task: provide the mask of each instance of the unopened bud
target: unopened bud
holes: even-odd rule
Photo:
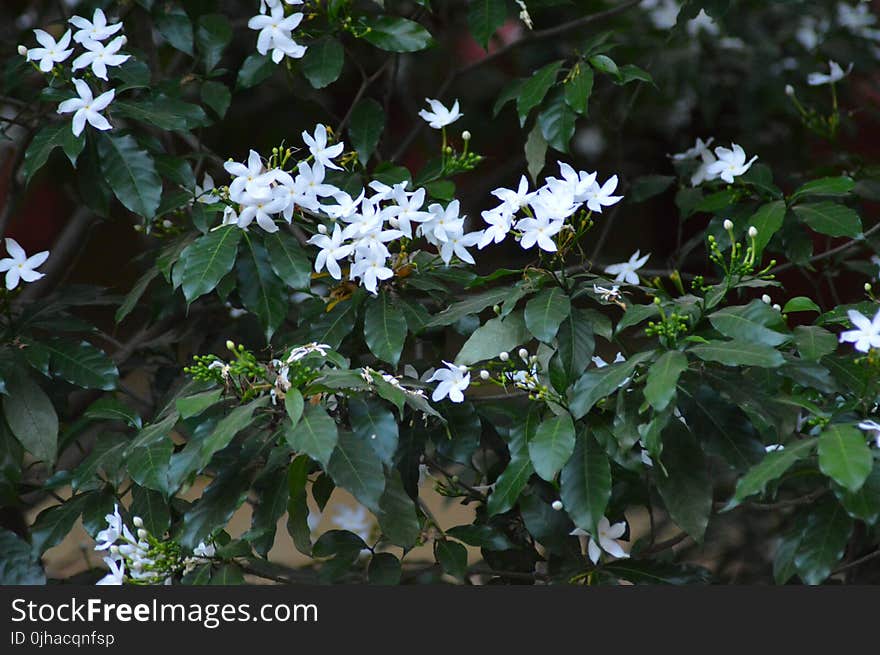
[[[750,226],[748,232],[749,237],[751,238],[755,238],[758,234],[758,230],[754,226]]]
[[[23,45],[19,45],[17,49],[18,54],[22,56],[26,56],[28,51],[27,47]]]
[[[496,304],[494,305],[493,306],[493,312],[497,315],[499,315],[501,311],[501,309],[500,305]]]
[[[795,92],[795,91],[792,85],[786,83],[785,88],[785,94],[788,96],[794,96]]]
[[[471,134],[468,130],[466,130],[462,132],[462,138],[465,142],[470,140],[472,135]]]
[[[782,307],[778,304],[774,304],[773,303],[772,308],[777,311],[781,311],[782,309]]]
[[[867,292],[871,292],[872,288],[872,287],[871,283],[867,282],[864,285],[864,290]]]
[[[137,232],[142,232],[143,230],[143,226],[140,224],[135,224],[133,227],[133,229]]]
[[[509,360],[509,353],[505,351],[499,354],[499,359],[504,362],[505,362]]]
[[[120,37],[121,39],[121,44],[124,45],[127,43],[127,36],[124,35]]]
[[[148,536],[148,532],[144,529],[140,527],[137,531],[137,535],[140,540],[144,539]]]
[[[563,504],[560,500],[556,500],[552,502],[551,506],[553,510],[557,511],[561,511],[563,508]]]
[[[140,528],[144,526],[143,520],[140,516],[137,516],[133,517],[133,523],[136,528]]]
[[[533,364],[537,362],[538,360],[538,359],[537,355],[533,355],[529,358],[529,362]]]
[[[165,229],[169,229],[174,226],[173,225],[172,221],[171,221],[167,219],[163,220],[162,224]]]
[[[318,232],[321,234],[326,234],[327,230],[326,226],[322,224],[319,224],[317,228]]]
[[[730,219],[725,219],[723,223],[723,227],[725,231],[729,231],[733,229],[733,223]]]
[[[484,369],[480,371],[479,375],[482,380],[487,380],[490,378],[490,374],[488,370]]]
[[[518,355],[522,360],[527,361],[528,357],[528,351],[524,348],[520,348],[518,351]]]
[[[763,294],[761,300],[766,304],[770,304],[771,302],[771,298],[769,295],[765,294]]]
[[[233,341],[229,340],[227,340],[225,345],[227,349],[231,351],[235,351],[235,345]]]

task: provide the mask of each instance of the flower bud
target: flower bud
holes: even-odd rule
[[[471,134],[468,130],[466,130],[462,132],[462,138],[465,142],[470,140],[472,135]]]
[[[141,528],[140,527],[137,531],[137,535],[139,540],[143,540],[147,538],[148,534],[148,533],[145,529]]]
[[[165,229],[171,229],[169,228],[173,227],[173,223],[170,220],[167,219],[163,220],[162,224]]]
[[[23,45],[19,45],[17,49],[18,54],[22,56],[26,56],[28,51],[27,47]]]
[[[487,380],[490,378],[490,374],[488,370],[484,369],[480,371],[479,375],[482,380]]]
[[[773,303],[772,308],[777,311],[781,311],[782,309],[782,307],[778,304],[774,304]]]
[[[520,348],[518,351],[518,355],[523,361],[527,361],[528,357],[528,351],[524,348]]]
[[[754,226],[750,226],[748,232],[749,237],[751,238],[755,238],[758,234],[758,230]]]
[[[771,299],[769,295],[765,294],[761,298],[764,303],[769,305],[771,303]]]
[[[124,45],[127,43],[127,36],[123,35],[122,37],[121,35],[121,44]]]
[[[493,306],[493,312],[497,315],[499,315],[501,311],[501,309],[500,305],[496,304],[494,305]]]
[[[795,95],[795,91],[791,84],[786,84],[785,87],[785,94],[790,97]]]
[[[871,292],[872,288],[872,287],[871,283],[867,282],[864,285],[864,290],[867,292]]]
[[[318,232],[321,234],[326,234],[327,232],[327,228],[324,224],[319,224],[317,228]]]
[[[551,505],[552,509],[556,511],[561,511],[563,508],[563,504],[560,500],[556,499],[558,500],[553,501]]]
[[[136,528],[142,528],[144,524],[143,520],[140,516],[137,516],[133,517],[133,523]]]
[[[227,340],[225,345],[227,349],[234,352],[235,350],[235,345],[233,341],[229,340]]]
[[[509,360],[509,353],[505,351],[499,354],[499,359],[503,362],[505,362]]]
[[[733,229],[733,223],[730,219],[725,219],[723,223],[723,227],[725,231],[729,231]]]

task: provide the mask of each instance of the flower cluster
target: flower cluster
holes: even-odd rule
[[[729,184],[733,183],[735,178],[744,175],[758,158],[757,154],[747,161],[747,157],[742,147],[737,144],[732,144],[731,148],[717,147],[713,150],[709,148],[713,141],[711,137],[705,142],[698,137],[694,146],[685,151],[671,156],[674,161],[699,160],[698,165],[691,176],[691,185],[695,186],[719,179]]]
[[[10,257],[0,259],[0,273],[5,272],[5,282],[7,290],[14,290],[18,285],[20,281],[33,282],[45,276],[35,270],[45,262],[49,256],[49,251],[42,251],[29,257],[17,241],[11,238],[5,238],[7,252]]]
[[[34,33],[40,47],[33,48],[19,47],[19,52],[29,61],[39,62],[38,69],[45,73],[52,72],[56,65],[66,61],[75,52],[70,39],[83,48],[83,52],[73,59],[71,66],[71,75],[88,68],[98,80],[108,81],[108,68],[123,65],[131,56],[120,52],[128,39],[123,35],[117,35],[123,28],[123,22],[108,24],[106,14],[99,8],[94,11],[91,21],[80,16],[73,16],[68,20],[76,30],[73,34],[69,28],[57,42],[49,33],[35,28]],[[110,130],[112,126],[103,114],[115,97],[115,90],[111,89],[95,97],[91,87],[84,79],[72,78],[72,83],[78,96],[60,103],[57,110],[59,114],[73,113],[72,128],[73,134],[78,137],[83,131],[86,123],[101,131]]]
[[[292,31],[297,28],[303,19],[303,14],[299,11],[286,16],[284,4],[293,5],[302,5],[304,0],[261,0],[259,14],[251,18],[248,22],[249,29],[260,31],[257,38],[257,51],[262,55],[267,55],[271,49],[271,60],[278,65],[285,57],[296,59],[303,58],[307,48],[293,40]]]

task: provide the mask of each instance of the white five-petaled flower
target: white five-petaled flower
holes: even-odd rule
[[[447,240],[443,242],[440,248],[441,259],[448,265],[453,256],[457,256],[460,260],[473,265],[475,261],[473,257],[466,249],[475,245],[481,240],[483,235],[482,231],[471,232],[466,234],[460,229],[454,232],[447,233]]]
[[[606,273],[615,275],[614,282],[625,282],[629,284],[639,284],[639,278],[636,272],[646,263],[650,256],[650,253],[641,258],[639,249],[630,258],[627,262],[610,265],[605,268]]]
[[[326,267],[328,273],[335,279],[341,279],[342,275],[338,260],[343,259],[351,254],[353,250],[353,246],[349,244],[344,244],[340,226],[336,224],[331,235],[317,234],[311,237],[308,242],[320,249],[315,261],[315,271],[319,272]]]
[[[117,53],[126,42],[126,36],[119,36],[107,44],[91,40],[83,42],[86,52],[78,56],[72,63],[72,70],[76,71],[90,66],[95,76],[103,80],[108,80],[107,73],[107,67],[119,66],[130,58],[130,55]]]
[[[14,290],[18,285],[20,280],[27,282],[34,282],[45,275],[34,270],[43,264],[49,256],[49,251],[43,251],[28,257],[22,247],[13,238],[5,238],[7,252],[11,257],[0,259],[0,273],[6,272],[5,281],[7,290]]]
[[[72,133],[77,137],[82,133],[87,122],[96,129],[104,131],[112,129],[111,125],[100,112],[107,108],[115,96],[115,90],[111,89],[95,98],[89,86],[85,81],[78,79],[72,79],[79,97],[66,100],[60,103],[57,110],[58,114],[74,112],[72,123]]]
[[[746,163],[746,155],[742,147],[736,144],[732,144],[732,148],[717,147],[714,152],[718,160],[708,165],[706,170],[707,174],[713,178],[718,177],[729,184],[733,183],[735,177],[745,174],[758,157],[756,154]]]
[[[359,278],[363,286],[371,293],[376,295],[378,282],[393,277],[394,273],[392,269],[386,266],[386,257],[381,253],[373,251],[368,251],[365,256],[356,260],[351,267],[349,276],[352,280]]]
[[[61,38],[56,42],[52,36],[43,30],[35,29],[34,33],[38,42],[42,47],[28,49],[26,57],[28,61],[34,61],[39,60],[39,67],[41,71],[47,73],[52,70],[55,64],[65,61],[73,52],[73,48],[68,48],[71,40],[71,33],[68,29]]]
[[[877,447],[880,448],[880,423],[872,420],[866,420],[859,423],[858,427],[863,430],[871,433]]]
[[[539,248],[547,252],[557,252],[557,246],[552,237],[559,233],[565,223],[560,220],[552,220],[545,216],[540,216],[537,218],[525,218],[518,221],[516,228],[523,233],[520,244],[523,249],[528,249],[537,244]]]
[[[866,353],[873,348],[880,348],[880,308],[877,312],[872,321],[858,311],[850,309],[847,313],[849,318],[855,329],[843,332],[839,337],[840,342],[849,342],[854,344],[854,347],[857,351]]]
[[[221,199],[219,195],[215,192],[216,190],[214,181],[211,175],[206,172],[201,185],[196,184],[194,191],[195,199],[199,202],[206,204],[211,204],[219,202]]]
[[[322,124],[318,124],[315,129],[314,136],[310,135],[307,131],[302,131],[302,138],[316,162],[320,163],[325,167],[340,170],[342,168],[331,160],[343,153],[344,143],[340,142],[330,146],[327,145],[328,139],[326,127]]]
[[[611,195],[617,189],[618,180],[617,176],[613,175],[600,187],[597,183],[593,183],[588,191],[586,200],[588,208],[592,211],[602,213],[602,206],[610,206],[616,204],[624,197]]]
[[[701,157],[705,152],[710,151],[709,148],[714,141],[714,137],[710,137],[704,142],[701,138],[697,138],[694,146],[682,152],[671,155],[671,158],[675,161],[681,161]]]
[[[599,521],[597,527],[598,539],[586,531],[580,528],[576,528],[569,534],[580,536],[589,536],[588,551],[591,562],[597,564],[603,551],[617,558],[628,558],[629,554],[617,540],[623,535],[626,529],[625,521],[619,522],[612,525],[606,517],[602,517]]]
[[[107,586],[114,586],[123,585],[125,577],[124,559],[120,558],[104,557],[103,560],[109,569],[108,573],[96,583],[96,585]]]
[[[447,396],[451,402],[460,403],[464,401],[464,396],[463,392],[467,389],[470,383],[470,374],[466,366],[461,366],[445,361],[443,361],[447,368],[438,370],[426,381],[431,382],[438,381],[438,385],[432,394],[432,400],[436,402],[441,400]]]
[[[119,31],[124,25],[120,22],[112,25],[108,25],[107,19],[102,9],[96,8],[93,14],[92,20],[90,21],[80,16],[73,16],[68,21],[78,29],[72,38],[78,43],[84,44],[90,41],[102,41]]]
[[[814,72],[809,74],[807,80],[808,85],[812,86],[816,86],[828,84],[833,84],[841,80],[853,70],[853,63],[849,64],[848,68],[844,71],[842,67],[835,61],[829,60],[829,74]]]
[[[439,100],[426,98],[426,101],[430,107],[431,111],[423,109],[418,112],[419,116],[423,118],[428,123],[431,128],[440,129],[455,122],[463,115],[459,110],[459,101],[456,99],[451,108],[447,109]]]
[[[279,3],[271,8],[270,15],[258,15],[251,18],[248,23],[248,27],[253,30],[259,30],[257,41],[257,49],[260,54],[265,55],[272,49],[272,61],[277,64],[286,56],[293,58],[300,58],[304,56],[307,47],[299,45],[293,40],[291,32],[299,25],[303,18],[303,13],[297,12],[285,17],[283,6]]]

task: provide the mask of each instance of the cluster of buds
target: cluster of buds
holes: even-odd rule
[[[315,353],[324,358],[331,349],[329,345],[312,342],[306,345],[294,347],[283,361],[275,359],[270,362],[270,369],[276,373],[274,383],[270,393],[274,404],[279,396],[283,398],[287,391],[291,388],[301,389],[315,378],[316,370],[302,360]]]
[[[771,260],[767,266],[760,270],[755,270],[760,262],[757,262],[758,248],[757,242],[758,230],[753,226],[749,227],[747,233],[748,241],[744,248],[743,243],[736,240],[733,231],[733,222],[727,218],[722,224],[729,236],[731,244],[729,257],[724,256],[713,234],[708,236],[709,252],[709,259],[723,270],[729,282],[751,276],[761,279],[771,279],[775,277],[769,272],[776,264],[776,260]]]
[[[475,169],[484,158],[480,155],[469,151],[470,142],[472,134],[466,130],[461,134],[462,142],[462,151],[458,152],[449,144],[444,142],[442,148],[442,165],[441,176],[449,176],[470,171]],[[445,142],[445,130],[444,132],[444,140]]]
[[[649,321],[645,330],[646,335],[650,337],[658,337],[663,344],[669,348],[675,347],[679,336],[689,331],[688,319],[674,311],[668,314],[664,310],[662,306],[662,302],[659,297],[655,297],[654,302],[659,312],[661,318],[660,321]]]
[[[499,353],[497,360],[491,360],[486,363],[487,368],[483,368],[479,373],[479,379],[484,382],[495,384],[506,389],[509,383],[518,389],[527,391],[531,400],[542,401],[551,400],[560,404],[563,399],[552,389],[541,381],[538,357],[530,354],[526,348],[520,348],[514,358],[507,351]]]

